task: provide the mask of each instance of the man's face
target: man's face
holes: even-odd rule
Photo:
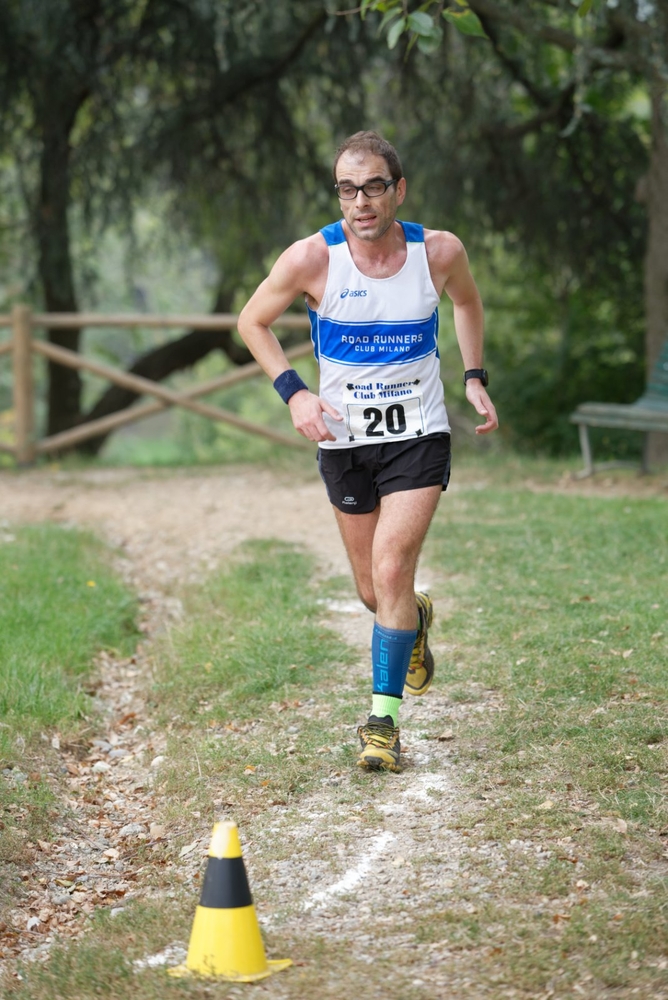
[[[402,178],[389,187],[384,194],[378,197],[369,198],[363,191],[358,191],[355,200],[339,200],[344,218],[354,235],[361,240],[372,241],[380,239],[391,226],[395,218],[398,207],[405,199],[406,179]],[[391,174],[384,157],[371,153],[347,151],[342,154],[336,165],[336,177],[338,185],[345,181],[359,187],[373,180],[391,180]]]

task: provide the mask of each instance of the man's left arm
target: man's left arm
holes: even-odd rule
[[[454,237],[450,237],[449,258],[444,290],[453,303],[454,325],[465,370],[483,369],[484,314],[481,298],[470,269],[467,254],[462,244]],[[498,420],[495,408],[481,380],[476,378],[471,378],[466,383],[466,397],[479,415],[485,418],[485,423],[476,426],[476,434],[488,433],[498,428]]]

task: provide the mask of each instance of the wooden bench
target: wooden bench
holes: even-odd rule
[[[640,467],[643,474],[649,471],[647,457],[647,435],[650,431],[668,433],[668,339],[654,366],[644,394],[633,404],[618,404],[590,402],[579,405],[570,417],[570,422],[579,425],[580,442],[585,468],[575,476],[581,479],[601,470],[631,464],[626,462],[611,462],[594,464],[588,431],[589,427],[618,428],[644,432],[643,452]]]

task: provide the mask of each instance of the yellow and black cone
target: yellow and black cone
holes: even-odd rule
[[[262,979],[291,965],[291,959],[267,962],[249,887],[236,824],[231,821],[221,821],[214,826],[203,887],[193,924],[186,963],[168,971],[175,976],[193,974],[208,978],[220,978],[240,982],[248,982]]]

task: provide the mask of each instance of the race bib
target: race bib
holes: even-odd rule
[[[364,440],[368,443],[375,443],[419,436],[425,433],[422,394],[419,390],[419,379],[412,382],[399,382],[395,383],[379,382],[359,384],[347,384],[344,393],[344,412],[350,442]]]

